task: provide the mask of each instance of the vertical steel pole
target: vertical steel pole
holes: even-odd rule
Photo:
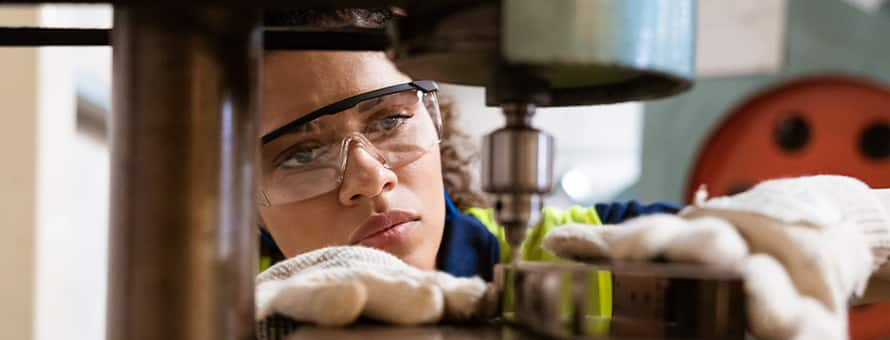
[[[247,339],[253,335],[253,278],[256,271],[256,242],[254,224],[256,124],[258,66],[261,50],[259,10],[230,8],[154,7],[115,7],[113,36],[113,116],[111,120],[111,217],[108,339]]]

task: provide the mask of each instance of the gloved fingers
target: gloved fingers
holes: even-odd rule
[[[543,244],[544,248],[560,257],[577,259],[598,258],[605,258],[631,260],[642,260],[655,258],[664,255],[675,260],[722,264],[736,261],[747,254],[747,245],[730,224],[720,219],[712,218],[702,219],[692,222],[673,215],[657,214],[633,219],[619,225],[594,226],[577,224],[570,224],[556,228],[546,235]]]
[[[793,339],[798,340],[821,339],[843,340],[848,339],[846,315],[839,315],[831,313],[820,301],[807,296],[802,296],[801,305],[801,314],[799,317],[800,323]]]
[[[397,324],[407,325],[437,322],[442,319],[445,303],[441,288],[432,282],[425,282],[415,277],[393,273],[389,273],[385,270],[372,271],[368,270],[357,273],[357,278],[368,290],[368,299],[363,311],[364,315],[376,320]]]
[[[783,265],[799,294],[814,298],[822,303],[828,309],[836,312],[846,309],[847,299],[865,282],[858,282],[855,278],[868,278],[871,252],[861,243],[850,239],[859,234],[854,229],[844,228],[832,228],[821,230],[808,226],[787,224],[773,219],[756,223],[746,223],[738,221],[739,228],[751,242],[752,251],[768,254]]]
[[[257,285],[255,289],[254,301],[255,305],[255,319],[259,321],[275,313],[273,306],[275,299],[283,288],[284,283],[281,281],[269,281]]]
[[[286,280],[270,281],[258,285],[256,291],[256,319],[260,320],[277,313],[287,316],[295,320],[311,322],[322,325],[333,326],[340,326],[354,322],[364,309],[368,295],[366,288],[361,282],[348,280],[335,280],[323,282],[303,279],[299,277]]]
[[[849,232],[854,229],[846,225],[842,225],[826,232],[824,237],[830,240],[824,247],[824,252],[830,254],[831,264],[829,271],[834,279],[828,284],[841,293],[839,305],[841,310],[846,310],[850,296],[861,297],[864,293],[874,269],[873,264],[875,260],[875,255],[870,248],[862,245],[868,244],[867,237],[861,232]]]
[[[437,272],[430,274],[442,291],[445,303],[444,318],[448,320],[455,321],[467,320],[475,318],[486,318],[494,315],[497,308],[497,293],[485,281],[477,277],[469,278],[457,278],[445,273]]]
[[[832,314],[821,301],[808,296],[801,295],[797,292],[790,278],[778,261],[767,255],[753,255],[744,264],[745,289],[748,299],[748,310],[749,326],[753,335],[759,339],[832,339],[837,340],[846,339],[846,316]]]
[[[594,226],[583,224],[567,224],[555,228],[545,235],[542,245],[544,249],[559,257],[571,259],[609,258],[611,254],[611,246],[606,239],[611,231],[621,227],[609,225],[599,226]]]
[[[808,309],[821,309],[823,315],[827,312],[824,307],[813,299],[799,294],[784,268],[777,260],[770,256],[761,254],[749,257],[743,264],[743,273],[747,298],[747,312],[751,331],[757,338],[770,339],[789,339],[797,337],[804,329],[805,318],[809,313],[819,317],[819,311],[808,311]]]
[[[667,241],[664,247],[664,256],[672,261],[693,262],[728,267],[733,267],[745,258],[749,253],[748,245],[745,240],[730,223],[722,219],[710,217],[704,217],[687,221],[686,227],[673,234],[673,238]]]
[[[610,245],[612,258],[627,260],[641,260],[652,259],[664,255],[671,245],[678,237],[687,233],[689,228],[689,222],[683,218],[667,214],[657,214],[632,219],[618,226],[619,230],[615,231],[611,236],[605,239]]]
[[[842,226],[819,232],[809,228],[795,227],[787,229],[788,238],[794,242],[795,252],[784,251],[784,263],[801,294],[816,298],[836,314],[846,312],[849,298],[854,295],[859,295],[863,292],[872,268],[873,256],[862,234],[855,229]]]

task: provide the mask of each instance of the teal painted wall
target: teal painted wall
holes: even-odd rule
[[[861,75],[890,84],[890,13],[886,9],[881,13],[869,15],[839,0],[789,0],[787,11],[786,52],[784,69],[778,74],[698,80],[691,92],[668,99],[650,102],[645,105],[641,180],[627,195],[646,201],[662,200],[683,201],[687,178],[701,143],[718,124],[725,113],[754,92],[779,83],[783,80],[809,74],[830,73]]]

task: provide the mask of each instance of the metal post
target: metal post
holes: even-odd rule
[[[257,264],[254,214],[258,61],[261,53],[260,16],[257,9],[215,8],[120,7],[115,8],[113,34],[113,116],[111,120],[111,217],[108,339],[249,339],[253,333],[253,280]]]

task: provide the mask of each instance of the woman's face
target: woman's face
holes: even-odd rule
[[[289,257],[326,246],[358,244],[379,248],[400,257],[408,263],[424,269],[434,269],[436,255],[441,241],[444,224],[444,203],[439,151],[437,144],[419,159],[407,165],[389,170],[360,146],[351,143],[342,182],[333,191],[302,201],[259,208],[260,223],[273,237],[285,255]],[[264,57],[262,72],[262,101],[260,117],[260,134],[264,135],[314,110],[347,97],[388,86],[409,82],[410,78],[398,71],[384,54],[376,52],[301,52],[272,52]],[[263,184],[270,175],[276,159],[287,147],[287,140],[264,145],[261,152]],[[391,226],[401,220],[407,222]]]

